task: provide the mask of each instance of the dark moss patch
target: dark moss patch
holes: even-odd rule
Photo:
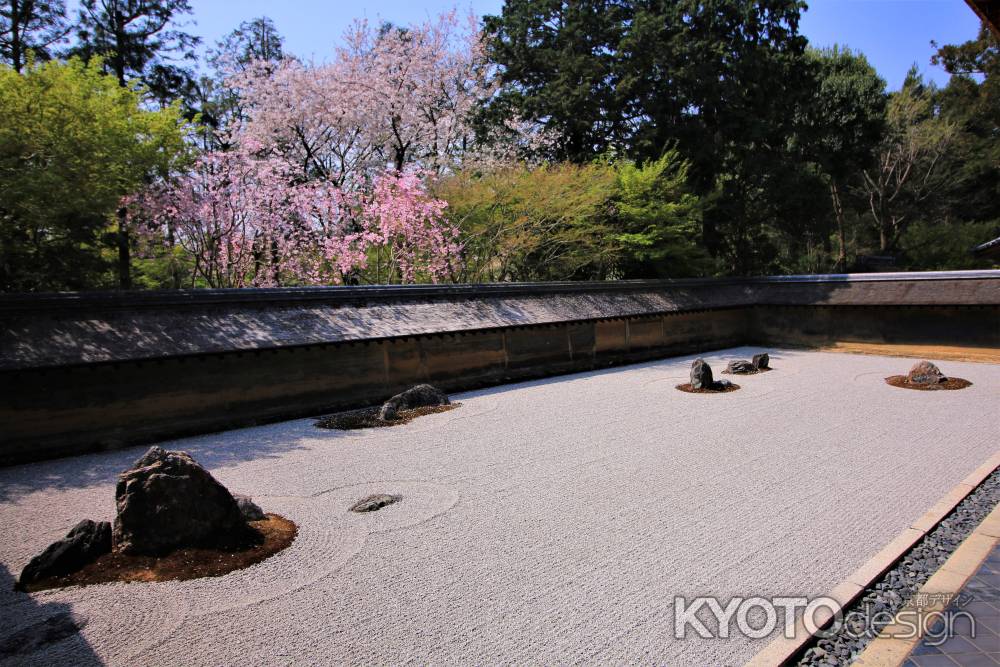
[[[367,408],[339,413],[322,418],[314,424],[320,428],[342,430],[353,430],[367,428],[374,428],[389,427],[408,423],[418,417],[429,414],[445,412],[460,406],[460,402],[446,405],[424,407],[401,411],[399,420],[383,420],[379,418],[380,407]]]
[[[775,370],[769,367],[764,367],[766,368],[752,370],[747,372],[739,373],[731,373],[727,370],[722,370],[720,374],[735,375],[754,375],[768,372],[773,370]]]
[[[131,555],[114,552],[104,555],[76,572],[67,575],[40,580],[25,587],[28,592],[78,585],[82,586],[113,582],[158,582],[220,576],[245,568],[260,562],[290,546],[296,538],[298,527],[291,521],[276,514],[268,514],[266,519],[249,523],[251,530],[243,544],[237,545],[230,549],[200,548],[182,548],[161,556]]]
[[[907,376],[903,375],[898,375],[885,378],[886,383],[894,387],[923,391],[954,390],[963,389],[974,384],[966,379],[949,377],[945,381],[941,382],[928,384],[914,383],[909,381]]]

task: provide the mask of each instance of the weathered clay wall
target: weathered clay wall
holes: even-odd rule
[[[752,308],[750,340],[776,346],[818,346],[841,342],[963,346],[979,348],[1000,348],[1000,310],[996,305],[973,306],[885,306],[816,305],[812,306],[759,306]]]
[[[743,340],[747,314],[742,308],[650,317],[581,322],[327,344],[149,360],[103,363],[5,372],[0,397],[0,423],[4,424],[0,458],[5,463],[33,460],[239,426],[373,404],[413,384],[426,381],[453,391],[735,345]]]
[[[717,281],[652,281],[593,284],[321,289],[119,295],[72,295],[0,297],[0,464],[40,459],[372,404],[416,382],[429,381],[451,391],[753,343],[768,345],[813,345],[841,341],[942,344],[1000,348],[1000,272],[963,272],[952,274],[800,277]]]

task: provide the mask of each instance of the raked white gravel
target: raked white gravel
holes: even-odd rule
[[[188,450],[233,491],[249,494],[267,511],[283,514],[299,524],[299,537],[289,549],[258,565],[223,577],[183,582],[102,585],[24,595],[10,589],[26,561],[82,518],[112,519],[115,475],[144,451],[134,448],[0,470],[0,643],[17,629],[68,609],[87,624],[80,634],[31,655],[28,664],[221,665],[588,663],[741,664],[767,640],[673,638],[673,598],[678,595],[820,595],[830,590],[1000,448],[1000,365],[940,362],[943,372],[970,379],[974,386],[955,392],[915,392],[886,386],[884,376],[906,372],[915,360],[833,353],[771,351],[773,373],[733,379],[744,387],[734,394],[698,395],[679,392],[693,356],[453,395],[462,407],[394,428],[344,432],[317,430],[311,420],[300,420],[162,443],[167,448]],[[366,516],[346,512],[352,502],[372,492],[402,493],[402,502]],[[718,375],[729,358],[749,358],[755,347],[705,354]]]

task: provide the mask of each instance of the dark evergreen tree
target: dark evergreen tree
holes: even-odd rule
[[[165,101],[179,98],[190,88],[192,75],[184,63],[195,61],[195,48],[201,39],[183,31],[178,19],[191,12],[189,0],[82,0],[77,28],[78,45],[75,52],[85,57],[101,56],[108,71],[114,74],[123,86],[132,78],[140,79],[157,98]]]
[[[53,48],[69,34],[71,27],[67,20],[65,0],[0,0],[0,59],[7,63],[17,72],[21,72],[27,62],[29,51],[37,60],[46,60],[51,57]]]
[[[585,161],[606,150],[624,148],[631,123],[619,93],[619,46],[632,10],[627,0],[507,0],[500,15],[485,17],[484,26],[488,38],[490,58],[502,66],[503,89],[486,115],[501,121],[511,113],[540,122],[557,136],[554,158]]]

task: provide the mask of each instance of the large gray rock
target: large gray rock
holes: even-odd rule
[[[751,363],[754,369],[759,371],[765,369],[769,368],[769,355],[766,353],[761,353],[753,355]]]
[[[947,378],[936,365],[928,361],[924,360],[919,362],[912,367],[907,378],[910,383],[927,385],[945,382]]]
[[[120,474],[116,489],[117,516],[113,528],[113,546],[115,550],[135,554],[158,554],[182,547],[236,545],[249,536],[250,530],[237,502],[226,488],[186,452],[168,451],[153,446],[133,467]]]
[[[707,389],[712,387],[714,383],[712,371],[710,367],[703,359],[699,358],[692,363],[690,374],[690,383],[693,389]]]
[[[756,369],[751,362],[744,360],[732,360],[727,364],[726,372],[732,374],[749,374],[754,373]]]
[[[65,537],[52,544],[28,563],[21,573],[18,582],[21,587],[49,577],[61,576],[76,572],[102,555],[111,551],[112,543],[111,525],[107,522],[95,522],[91,520],[82,520]]]
[[[382,405],[379,416],[382,421],[393,421],[399,419],[399,412],[420,407],[438,406],[451,404],[448,396],[434,386],[427,384],[420,384],[392,397]]]

